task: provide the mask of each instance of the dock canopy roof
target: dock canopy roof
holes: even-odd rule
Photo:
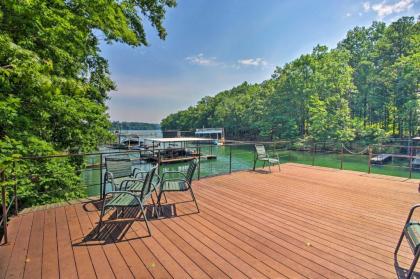
[[[213,141],[213,139],[209,138],[188,137],[187,137],[177,137],[173,138],[149,138],[144,140],[150,141],[162,143],[177,142],[193,142],[204,141]]]
[[[222,134],[223,132],[223,128],[205,128],[201,129],[196,129],[195,134]]]

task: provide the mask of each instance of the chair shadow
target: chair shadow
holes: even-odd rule
[[[88,201],[83,203],[82,208],[83,206],[84,211],[88,212],[101,211],[103,202],[103,200],[99,199],[95,200]],[[89,205],[93,205],[94,207],[93,209],[89,209],[87,206]]]
[[[394,259],[394,266],[396,273],[398,279],[403,279],[407,278],[408,269],[405,269],[399,266],[399,264],[396,258],[395,258]],[[420,272],[418,272],[414,271],[411,278],[420,278]],[[395,257],[395,254],[394,256]]]
[[[172,203],[162,204],[158,210],[159,210],[159,214],[161,219],[168,219],[178,217],[186,216],[200,213],[196,211],[195,211],[183,213],[180,214],[177,210],[177,205],[185,203],[189,203],[194,201],[179,201],[181,202],[176,202]]]
[[[252,171],[253,173],[266,174],[270,174],[271,172],[270,170],[262,169],[257,169]]]
[[[117,219],[117,212],[115,209],[111,214],[107,214],[104,218],[100,231],[98,231],[98,222],[96,225],[87,235],[82,238],[80,242],[73,244],[73,246],[83,246],[104,245],[117,242],[122,242],[149,237],[150,235],[146,234],[146,229],[142,230],[140,235],[136,237],[127,238],[126,235],[134,222],[141,222],[144,226],[144,216],[140,214],[139,208],[128,208],[124,210],[124,212],[121,211]],[[145,210],[146,216],[149,222],[153,219],[155,213],[152,205],[146,205]],[[101,210],[102,203],[99,203],[98,210]],[[93,211],[88,209],[87,209],[89,211]]]

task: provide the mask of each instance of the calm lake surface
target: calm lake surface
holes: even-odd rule
[[[200,160],[200,166],[196,173],[196,179],[200,174],[200,178],[216,175],[229,173],[231,171],[249,170],[253,168],[254,149],[254,145],[234,146],[214,146],[201,146],[199,151],[203,154],[209,154],[216,155],[217,158],[213,160]],[[338,169],[341,165],[341,158],[340,154],[316,154],[314,158],[312,153],[300,151],[272,150],[273,147],[267,146],[268,152],[279,154],[281,163],[290,162],[334,168]],[[101,172],[103,176],[106,170],[97,168],[87,168],[82,171],[82,182],[86,189],[89,196],[99,195],[100,190]],[[407,167],[407,162],[395,160],[390,164],[379,166],[372,166],[371,171],[373,173],[404,177],[409,177],[409,170]],[[343,157],[343,169],[359,171],[364,172],[368,171],[368,155],[357,155],[345,154]],[[140,139],[149,138],[162,137],[162,133],[160,130],[146,131],[122,131],[122,135],[127,133],[139,135]],[[160,171],[171,170],[184,171],[188,168],[188,163],[178,163],[161,166]],[[87,165],[92,164],[99,164],[100,158],[99,154],[94,156],[86,156],[85,161]],[[150,169],[150,164],[141,163],[136,166],[146,170]],[[411,173],[413,178],[420,178],[420,171],[415,171]],[[101,148],[101,152],[115,152],[116,150]],[[131,158],[139,158],[139,153],[130,153]],[[256,167],[262,167],[262,163],[258,162]],[[190,149],[194,150],[197,146],[191,146]],[[109,184],[106,189],[111,189]]]

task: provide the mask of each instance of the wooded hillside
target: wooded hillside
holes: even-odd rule
[[[356,27],[348,32],[346,37],[333,49],[317,45],[310,54],[305,54],[281,67],[277,67],[271,78],[259,84],[249,84],[245,82],[237,87],[221,92],[213,97],[204,97],[194,106],[166,117],[161,123],[162,129],[179,129],[186,130],[201,127],[225,127],[227,134],[231,136],[255,137],[262,136],[285,139],[304,138],[319,141],[329,140],[346,141],[357,139],[375,139],[388,136],[412,136],[419,133],[420,103],[419,99],[420,59],[420,22],[411,17],[403,17],[387,26],[384,22],[375,22],[369,27]]]

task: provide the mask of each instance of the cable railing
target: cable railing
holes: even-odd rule
[[[224,145],[190,144],[182,147],[162,148],[154,148],[153,151],[147,150],[123,150],[77,154],[58,154],[46,156],[32,156],[16,158],[8,171],[0,171],[2,209],[0,219],[0,227],[3,227],[3,239],[7,243],[7,216],[18,213],[19,209],[38,205],[55,203],[93,196],[101,198],[111,187],[105,180],[105,157],[125,154],[129,156],[134,166],[147,171],[152,164],[158,164],[159,173],[166,171],[176,171],[185,169],[192,158],[197,159],[198,167],[194,178],[198,180],[207,177],[247,170],[253,170],[255,161],[257,169],[263,167],[263,162],[256,161],[255,142],[235,142]],[[354,144],[353,145],[332,142],[298,143],[285,141],[259,142],[264,144],[269,155],[279,159],[280,163],[288,162],[378,174],[383,174],[411,178],[420,178],[420,147],[416,146],[392,145],[372,145],[366,146]]]

